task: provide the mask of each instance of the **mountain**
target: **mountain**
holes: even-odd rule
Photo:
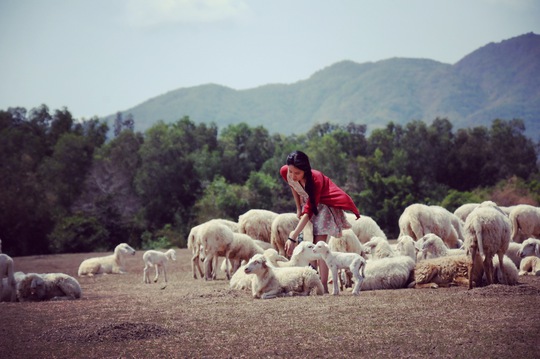
[[[497,43],[490,43],[469,54],[454,65],[446,64],[426,59],[393,58],[376,62],[360,63],[344,61],[329,66],[313,74],[310,78],[290,84],[270,84],[247,90],[237,90],[213,84],[178,89],[153,98],[122,113],[133,114],[137,131],[143,131],[150,127],[158,120],[173,122],[187,115],[194,122],[216,123],[220,130],[230,124],[244,122],[252,126],[263,125],[270,133],[297,134],[305,133],[316,123],[330,122],[341,124],[352,122],[367,125],[368,131],[385,126],[389,122],[404,124],[412,120],[421,120],[431,123],[436,117],[447,118],[453,123],[455,129],[482,125],[489,126],[494,118],[507,119],[519,118],[524,120],[528,136],[535,140],[540,140],[540,35],[529,33]],[[112,115],[107,117],[109,121],[116,116]]]

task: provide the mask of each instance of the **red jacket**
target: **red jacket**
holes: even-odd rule
[[[354,213],[357,219],[360,217],[359,211],[352,200],[351,197],[335,184],[329,178],[319,171],[311,169],[315,186],[314,193],[316,206],[320,203],[324,204],[328,206],[350,211]],[[309,214],[310,219],[313,214],[311,202],[308,200],[303,209],[303,214],[305,213]],[[280,169],[280,173],[283,179],[288,183],[287,177],[288,167],[289,166],[285,165]]]

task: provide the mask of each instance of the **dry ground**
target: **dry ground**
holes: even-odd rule
[[[142,251],[128,259],[128,274],[79,278],[83,291],[82,299],[74,301],[19,303],[0,303],[0,358],[267,358],[341,358],[346,357],[391,358],[540,358],[540,277],[521,277],[521,284],[513,287],[496,285],[470,290],[462,287],[443,289],[410,289],[362,292],[358,298],[346,292],[339,296],[288,297],[269,300],[254,300],[248,292],[230,290],[223,274],[215,281],[193,280],[190,269],[190,254],[186,248],[179,251],[178,261],[169,265],[169,285],[163,291],[160,284],[142,284]],[[81,260],[101,253],[14,257],[16,270],[26,272],[62,272],[75,276]]]

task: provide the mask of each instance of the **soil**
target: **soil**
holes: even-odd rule
[[[84,294],[80,300],[13,303],[0,303],[0,358],[308,358],[339,358],[356,356],[370,358],[540,358],[540,277],[520,276],[520,284],[515,286],[494,285],[468,290],[464,287],[365,291],[354,297],[348,290],[337,296],[286,297],[267,300],[253,299],[248,291],[231,290],[223,272],[213,281],[194,279],[191,272],[191,253],[186,249],[179,249],[177,261],[168,264],[168,283],[165,289],[162,276],[158,283],[144,284],[142,275],[143,263],[141,250],[127,260],[127,274],[78,278],[76,273],[81,260],[106,253],[93,253],[14,257],[16,271],[44,273],[49,272],[62,272],[77,277]]]

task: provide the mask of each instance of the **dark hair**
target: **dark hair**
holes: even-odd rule
[[[318,211],[317,206],[315,202],[314,187],[315,187],[311,167],[308,156],[304,152],[300,151],[294,151],[288,155],[286,163],[288,165],[292,165],[303,171],[306,182],[305,189],[309,197],[309,200],[314,214],[317,215]]]

